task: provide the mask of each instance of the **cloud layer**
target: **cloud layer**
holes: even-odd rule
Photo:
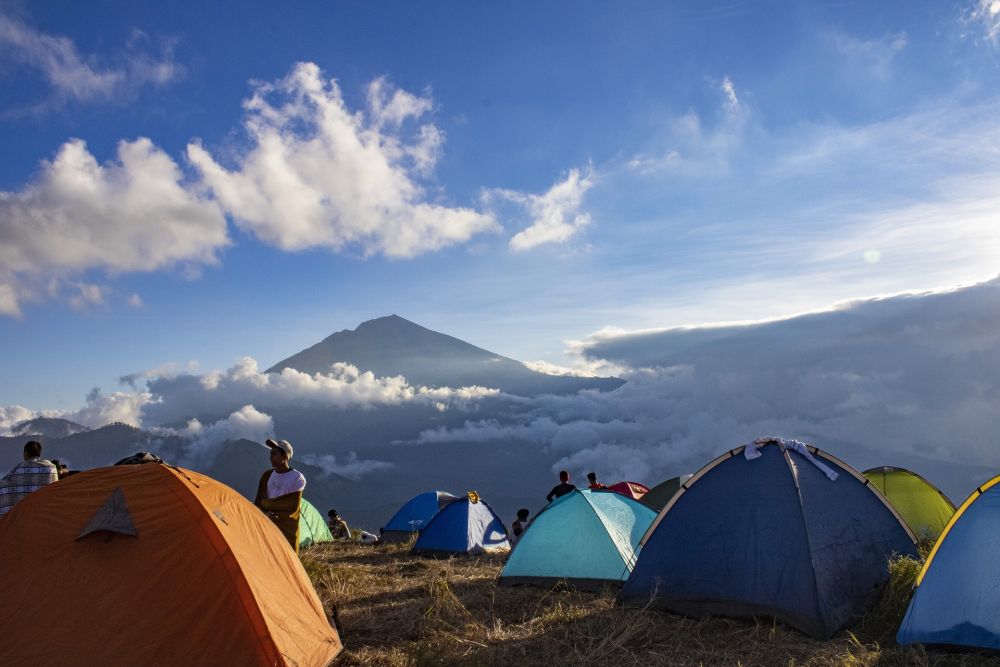
[[[857,465],[919,465],[932,477],[941,470],[926,470],[932,461],[987,470],[995,466],[1000,367],[1000,280],[959,289],[855,301],[827,311],[759,324],[680,328],[631,334],[603,333],[584,342],[580,350],[586,357],[631,368],[627,383],[615,391],[512,402],[508,414],[466,423],[458,429],[435,428],[420,435],[419,442],[491,442],[514,438],[537,443],[559,458],[552,468],[566,467],[579,473],[595,468],[606,478],[630,478],[652,482],[696,468],[719,452],[767,434],[808,439]]]

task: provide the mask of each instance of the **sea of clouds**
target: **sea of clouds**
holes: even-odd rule
[[[334,364],[326,374],[306,374],[292,369],[262,374],[253,358],[243,358],[227,370],[202,373],[169,369],[122,378],[134,388],[105,394],[95,389],[78,411],[35,411],[19,406],[0,407],[0,428],[8,430],[16,423],[37,416],[58,416],[93,427],[115,420],[190,439],[192,460],[209,459],[220,442],[243,437],[259,442],[274,433],[274,416],[287,409],[364,410],[381,406],[417,405],[468,416],[458,427],[415,422],[412,437],[395,443],[402,448],[440,442],[488,448],[490,442],[515,440],[533,443],[551,454],[553,469],[600,470],[602,477],[650,482],[692,470],[718,453],[764,435],[801,438],[829,450],[857,466],[935,462],[991,469],[997,467],[996,435],[1000,428],[1000,280],[947,290],[896,295],[849,302],[828,310],[772,321],[721,326],[699,326],[635,332],[601,331],[573,345],[582,365],[611,365],[622,370],[627,382],[613,392],[582,391],[574,395],[519,397],[482,387],[432,388],[411,385],[404,377],[378,377],[347,364]],[[352,454],[317,454],[308,462],[355,479],[391,464],[386,461],[369,461]]]

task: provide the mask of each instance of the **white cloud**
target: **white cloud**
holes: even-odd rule
[[[138,293],[132,293],[127,299],[126,303],[131,307],[137,309],[141,309],[145,307],[145,303],[141,297]]]
[[[721,90],[725,96],[725,104],[731,113],[739,112],[741,108],[741,104],[736,92],[735,86],[729,76],[727,74],[723,79],[720,85]]]
[[[0,283],[0,315],[4,315],[14,317],[21,317],[21,311],[17,296],[13,286],[4,283]]]
[[[0,436],[8,436],[12,435],[11,429],[16,425],[22,422],[33,419],[41,415],[34,411],[19,405],[12,406],[0,406]]]
[[[225,218],[217,206],[186,189],[178,164],[146,138],[134,140],[119,142],[116,161],[100,165],[81,140],[72,140],[63,145],[53,161],[43,163],[37,180],[16,192],[0,192],[0,313],[18,315],[20,301],[40,299],[50,295],[52,282],[94,270],[115,273],[157,270],[182,263],[215,264],[217,251],[229,243]],[[73,304],[81,306],[104,301],[98,286],[80,284]]]
[[[189,441],[185,451],[184,465],[201,469],[212,464],[219,446],[229,440],[245,439],[260,443],[274,436],[274,424],[271,416],[261,412],[251,405],[245,405],[225,418],[204,426],[197,418],[189,420],[185,427],[180,429],[164,428],[153,428],[153,432],[159,435],[171,435],[183,437]]]
[[[279,373],[261,373],[254,358],[245,357],[227,371],[214,371],[200,375],[175,373],[150,379],[146,387],[156,401],[148,403],[144,416],[150,424],[166,424],[188,419],[195,414],[228,414],[241,406],[252,405],[271,413],[284,408],[320,407],[357,408],[415,403],[440,409],[461,408],[485,398],[499,396],[499,390],[480,387],[434,388],[410,385],[403,376],[377,377],[369,371],[363,372],[350,364],[336,363],[327,374],[307,374],[288,367]]]
[[[522,362],[524,365],[531,370],[549,375],[560,376],[591,377],[597,376],[590,368],[584,367],[565,367],[542,360]]]
[[[338,456],[330,454],[319,455],[315,454],[308,454],[301,457],[303,462],[323,469],[327,474],[338,475],[353,480],[358,480],[368,474],[394,467],[392,463],[381,461],[360,459],[355,451],[351,451],[346,455]]]
[[[173,362],[169,362],[153,368],[138,372],[125,375],[118,378],[118,383],[130,386],[133,390],[138,389],[139,382],[157,378],[166,378],[170,379],[175,378],[183,373],[192,374],[197,370],[199,365],[197,361],[192,360],[183,366]]]
[[[75,310],[82,311],[94,306],[102,306],[106,305],[105,297],[107,289],[99,285],[86,283],[77,283],[73,287],[78,292],[70,298],[70,304]]]
[[[223,207],[232,214],[239,226],[264,241],[290,251],[322,246],[336,250],[358,249],[366,255],[381,253],[390,257],[409,257],[466,241],[476,234],[498,229],[492,215],[431,202],[416,179],[434,167],[443,139],[441,131],[427,122],[408,135],[404,130],[409,123],[418,121],[431,110],[431,100],[394,90],[382,78],[369,85],[367,113],[350,111],[335,80],[325,80],[316,64],[300,63],[281,81],[257,84],[252,97],[243,104],[247,113],[244,125],[253,146],[236,160],[235,170],[225,169],[197,140],[188,145],[188,156]]]
[[[11,427],[19,422],[40,417],[61,418],[92,428],[97,428],[113,422],[120,422],[138,427],[142,425],[142,410],[144,406],[154,400],[152,395],[144,391],[102,393],[100,389],[94,388],[86,397],[83,407],[76,410],[32,410],[19,405],[0,407],[0,436],[9,433]]]
[[[859,71],[867,72],[873,79],[886,80],[892,75],[892,65],[897,55],[905,49],[909,41],[908,35],[904,32],[886,34],[882,39],[862,40],[845,34],[839,33],[833,36],[834,47],[842,57],[846,59],[848,67],[855,73]]]
[[[514,202],[524,207],[531,217],[531,224],[513,236],[508,243],[513,251],[524,251],[547,243],[564,243],[592,221],[590,215],[580,211],[585,193],[593,186],[594,180],[592,169],[582,173],[580,169],[572,169],[564,180],[556,183],[545,193],[537,195],[508,190],[492,190],[484,194],[487,202],[494,196]]]
[[[55,413],[50,411],[44,412],[45,416],[55,416],[64,418],[91,428],[97,428],[113,422],[121,422],[137,427],[142,427],[142,410],[148,404],[155,400],[150,393],[143,391],[126,392],[118,391],[107,394],[102,393],[99,388],[95,388],[87,395],[85,404],[80,410]]]
[[[982,30],[986,37],[990,42],[995,43],[1000,35],[1000,0],[974,0],[965,13],[964,20],[968,23],[976,24]]]
[[[10,17],[0,15],[0,53],[41,73],[53,90],[57,101],[73,100],[79,102],[114,99],[130,95],[143,85],[163,85],[177,80],[184,75],[184,68],[174,61],[172,45],[167,42],[158,56],[143,50],[149,40],[142,32],[134,32],[125,50],[115,58],[113,63],[100,63],[96,57],[80,55],[74,42],[68,38],[46,34]]]
[[[731,161],[742,146],[752,117],[749,105],[740,99],[732,78],[727,75],[718,83],[717,90],[722,96],[716,124],[709,123],[700,115],[692,111],[668,118],[656,143],[666,144],[666,148],[655,149],[634,155],[624,164],[628,170],[644,176],[653,176],[663,173],[710,179],[728,175],[731,169]]]

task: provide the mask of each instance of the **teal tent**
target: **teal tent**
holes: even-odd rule
[[[300,507],[299,530],[299,548],[322,542],[332,542],[333,538],[331,533],[321,514],[313,505],[303,498]]]
[[[637,501],[611,491],[576,490],[559,498],[538,514],[518,540],[500,576],[499,583],[507,585],[526,584],[552,584],[563,580],[578,588],[600,588],[610,583],[620,583],[627,579],[635,561],[635,551],[640,540],[655,519],[656,512]]]

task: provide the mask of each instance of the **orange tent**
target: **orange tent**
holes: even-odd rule
[[[204,475],[162,464],[105,467],[74,475],[33,493],[17,505],[0,523],[0,620],[5,639],[0,644],[0,665],[40,664],[53,665],[109,664],[327,666],[343,647],[303,567],[279,530],[265,515],[234,490]]]

